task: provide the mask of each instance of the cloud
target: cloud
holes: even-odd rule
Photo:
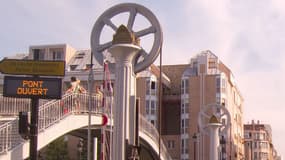
[[[65,0],[59,1],[55,0],[43,1],[32,0],[26,1],[17,0],[15,1],[6,1],[0,5],[0,19],[6,23],[1,23],[0,41],[5,48],[1,46],[0,50],[1,54],[8,54],[18,52],[27,52],[30,45],[57,43],[68,43],[77,48],[90,48],[90,35],[93,25],[100,14],[105,10],[118,2],[116,0],[100,1],[96,1],[89,0],[83,3],[75,0]]]

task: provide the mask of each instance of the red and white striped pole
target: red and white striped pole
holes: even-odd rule
[[[108,112],[112,113],[112,102],[107,103],[107,97],[112,97],[113,93],[113,91],[110,78],[110,74],[107,62],[104,62],[104,67],[103,84],[103,97],[102,102],[103,100],[102,107],[103,113],[102,117],[103,116],[101,132],[101,160],[105,160],[106,149],[106,145],[105,143],[107,142],[106,135],[106,126],[105,126],[107,122],[108,118],[104,113]],[[110,135],[110,142],[111,144],[112,142],[111,137]],[[108,114],[110,115],[111,118],[112,116],[112,114]],[[108,99],[110,101],[112,101],[112,99]],[[109,134],[112,135],[111,133]],[[111,154],[110,152],[109,154]],[[111,131],[112,133],[112,130]]]

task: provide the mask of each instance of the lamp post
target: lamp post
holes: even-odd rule
[[[79,160],[83,159],[82,158],[83,146],[83,139],[80,138],[78,144],[77,145]]]
[[[204,134],[208,135],[210,139],[209,152],[209,156],[210,160],[218,160],[219,158],[219,138],[219,134],[225,135],[230,127],[231,118],[228,110],[223,106],[219,104],[209,104],[202,108],[200,112],[199,111],[198,122],[200,131]],[[225,119],[225,123],[221,123],[221,119]]]
[[[210,160],[218,160],[218,144],[219,142],[218,143],[219,135],[218,137],[219,131],[220,130],[218,130],[221,125],[221,124],[215,116],[213,115],[210,119],[208,126],[210,130],[210,156],[208,156],[212,159]]]
[[[193,143],[194,147],[193,145],[194,150],[193,157],[194,155],[194,160],[196,160],[196,150],[197,136],[195,132],[193,136],[192,135]]]
[[[220,140],[221,150],[221,160],[226,160],[226,148],[225,143],[226,145],[226,141],[223,135]]]
[[[128,144],[134,144],[134,138],[135,128],[133,123],[134,121],[134,101],[130,101],[135,95],[135,90],[131,88],[135,81],[135,76],[132,63],[141,48],[136,44],[137,40],[129,30],[122,24],[118,29],[114,37],[112,42],[113,44],[109,51],[115,59],[116,63],[116,80],[115,78],[116,84],[115,89],[117,93],[115,96],[115,102],[116,106],[114,109],[114,127],[112,155],[117,160],[122,160],[126,159],[126,139]]]

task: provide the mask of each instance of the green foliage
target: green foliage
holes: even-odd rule
[[[67,143],[64,139],[64,137],[61,137],[57,139],[48,145],[47,149],[45,153],[46,157],[45,155],[45,160],[69,160],[68,154]]]

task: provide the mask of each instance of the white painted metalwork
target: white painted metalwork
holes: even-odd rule
[[[116,67],[115,71],[116,73],[116,86],[115,86],[117,93],[115,96],[114,119],[114,131],[111,157],[116,160],[122,160],[126,159],[126,140],[128,141],[128,145],[135,146],[135,114],[136,82],[135,74],[150,66],[155,60],[161,51],[162,39],[162,31],[159,22],[153,13],[143,6],[131,3],[126,3],[114,6],[107,10],[99,17],[94,25],[91,35],[91,48],[98,62],[102,64],[103,62],[103,51],[108,50],[115,59]],[[122,25],[126,26],[129,32],[134,33],[135,37],[139,39],[149,35],[153,35],[154,39],[149,52],[146,51],[145,46],[140,46],[129,43],[130,44],[123,43],[113,44],[113,38],[109,38],[106,43],[101,43],[109,32],[104,32],[105,27],[109,29],[115,33],[121,24]],[[141,29],[135,30],[135,23],[140,23],[140,20],[136,20],[139,14],[151,25]],[[114,17],[119,16],[126,13],[128,14],[127,23],[125,24],[120,23],[117,26],[113,20]]]
[[[214,104],[210,104],[203,107],[200,111],[198,116],[198,120],[199,130],[200,130],[202,134],[210,136],[209,156],[210,160],[218,160],[219,137],[219,134],[224,135],[226,134],[230,126],[231,118],[229,112],[226,108],[225,106],[215,103]],[[205,154],[207,153],[202,153]]]
[[[93,54],[94,52],[95,57],[99,63],[103,64],[103,51],[111,47],[112,43],[112,39],[108,39],[106,43],[101,43],[104,39],[104,35],[103,31],[104,27],[109,27],[115,33],[121,24],[117,25],[111,19],[119,15],[123,15],[124,13],[128,13],[128,19],[126,19],[127,24],[122,24],[127,27],[129,31],[134,32],[136,37],[141,38],[146,36],[153,35],[154,37],[150,51],[147,53],[144,46],[141,46],[142,48],[139,55],[135,60],[136,60],[134,68],[134,72],[137,73],[143,70],[154,62],[158,55],[161,47],[163,38],[162,34],[162,30],[160,26],[159,22],[153,13],[148,9],[143,6],[137,4],[131,3],[123,3],[125,4],[120,4],[112,7],[107,10],[99,17],[94,25],[91,35],[91,47]],[[143,16],[150,25],[140,30],[135,30],[135,25],[140,23],[138,20],[138,15]]]
[[[223,135],[227,132],[230,126],[231,120],[230,114],[228,110],[225,107],[225,106],[218,104],[214,103],[216,104],[210,104],[203,107],[199,113],[198,118],[198,123],[200,131],[204,134],[209,135],[209,130],[208,125],[209,121],[212,116],[213,115],[218,118],[218,119],[222,124],[222,126],[220,128],[220,134]]]
[[[140,132],[141,132],[149,136],[155,143],[155,145],[159,146],[159,135],[158,131],[153,124],[152,124],[142,115],[140,115]],[[161,139],[161,156],[161,160],[170,160],[172,159],[170,155],[168,153],[167,149],[164,144],[163,140]],[[157,153],[159,152],[157,147]]]
[[[88,104],[89,94],[68,94],[63,96],[62,100],[52,100],[47,102],[40,106],[39,111],[39,135],[46,132],[51,128],[62,121],[69,117],[69,115],[87,115],[88,109]],[[0,157],[12,150],[22,145],[26,142],[21,137],[18,133],[18,119],[12,118],[15,120],[11,120],[0,125]],[[140,116],[140,134],[146,135],[154,142],[156,146],[152,146],[154,150],[158,150],[158,133],[155,127],[150,123],[142,116]],[[101,99],[95,96],[92,96],[92,102],[94,102],[91,108],[92,114],[99,114],[103,113],[101,106]],[[19,106],[13,106],[13,112],[16,113],[8,112],[15,116],[21,110],[23,103],[14,103]],[[162,156],[161,154],[162,159],[169,160],[171,159],[164,145],[162,145]],[[79,102],[80,106],[74,106],[76,101]],[[20,101],[19,99],[13,98],[15,102]],[[104,114],[110,115],[108,112]],[[110,147],[110,144],[105,145]],[[13,100],[10,97],[9,100]],[[3,111],[4,113],[8,113],[7,112]],[[54,139],[57,137],[53,137]],[[160,143],[163,144],[163,142]]]
[[[88,100],[89,96],[86,94],[68,94],[63,96],[62,100],[52,100],[46,103],[40,107],[39,112],[38,130],[41,132],[47,128],[58,122],[70,114],[83,114],[88,112]],[[6,152],[24,141],[18,133],[18,119],[16,119],[3,124],[0,127],[0,154]],[[8,98],[8,101],[13,101],[15,106],[10,106],[12,110],[7,107],[8,111],[2,111],[6,114],[9,113],[9,115],[15,115],[19,114],[19,111],[24,111],[21,109],[27,109],[25,106],[28,102],[24,100],[20,100],[16,98]],[[102,112],[101,107],[97,105],[100,104],[99,100],[96,96],[92,96],[94,104],[92,108],[92,113],[98,113]],[[80,102],[80,106],[74,106],[76,101]],[[0,97],[7,103],[6,97]]]

